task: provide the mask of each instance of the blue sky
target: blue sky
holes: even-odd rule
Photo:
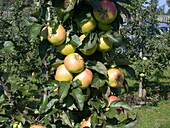
[[[166,1],[167,0],[158,0],[159,6],[161,6],[165,5],[165,12],[169,11],[167,10],[170,9],[167,4]]]

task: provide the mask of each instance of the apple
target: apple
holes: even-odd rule
[[[64,27],[60,24],[58,25],[53,29],[49,26],[48,27],[48,37],[47,37],[49,42],[55,46],[58,45],[62,44],[65,40],[66,38],[66,31]],[[54,30],[54,34],[53,32]]]
[[[97,48],[97,44],[95,44],[92,48],[84,50],[80,50],[83,54],[88,56],[89,55],[95,54],[93,53],[95,52]],[[83,41],[86,36],[86,34],[85,36],[84,34],[79,37],[79,38],[81,42]]]
[[[40,39],[41,41],[45,39],[47,39],[48,35],[48,26],[46,26],[42,28],[40,34]]]
[[[109,38],[101,36],[100,35],[99,42],[97,44],[97,50],[103,52],[105,52],[110,51],[113,45],[113,43],[110,39],[109,41]]]
[[[81,124],[80,128],[90,127],[89,128],[91,127],[91,117],[87,117],[89,118],[83,119],[83,122],[82,120]]]
[[[66,68],[64,64],[63,64],[59,66],[58,65],[55,75],[55,80],[60,81],[68,81],[66,82],[72,81],[73,77],[72,73],[69,72]]]
[[[100,2],[101,10],[93,9],[93,13],[96,20],[104,24],[108,24],[112,22],[113,22],[117,15],[117,9],[116,5],[112,2],[108,0],[103,0],[101,1]]]
[[[107,82],[110,87],[114,87],[114,88],[118,87],[123,84],[124,80],[124,75],[123,74],[119,69],[115,68],[112,68],[108,69],[108,81]]]
[[[97,25],[99,29],[104,31],[108,31],[114,28],[112,26],[111,24],[104,24],[100,22],[99,21]]]
[[[115,101],[120,100],[118,97],[114,96],[110,96],[108,99],[108,102],[110,106],[111,102]]]
[[[110,105],[113,101],[117,101],[122,100],[115,96],[110,96],[108,99],[109,106],[108,104],[109,107]],[[122,108],[117,108],[116,110],[118,115],[119,114],[120,114],[122,110]],[[108,107],[108,109],[109,109],[109,108]]]
[[[85,88],[89,87],[90,83],[91,84],[93,77],[93,73],[88,69],[86,69],[80,73],[76,76],[75,77],[73,80],[73,81],[77,80],[77,79],[81,81],[81,86],[80,84],[79,88],[83,89],[87,89]]]
[[[76,22],[76,23],[79,28],[81,33],[88,33],[96,28],[97,23],[96,22],[94,18],[92,17],[88,20],[84,20],[81,22]]]
[[[85,63],[83,58],[77,53],[72,53],[68,55],[64,58],[64,64],[67,70],[72,73],[79,73],[83,71],[85,66]]]
[[[45,128],[47,127],[43,127],[42,125],[31,125],[30,128]]]
[[[62,44],[58,46],[57,47],[58,52],[59,52],[63,55],[68,55],[75,52],[76,48],[73,44],[69,43],[64,43],[66,44]]]

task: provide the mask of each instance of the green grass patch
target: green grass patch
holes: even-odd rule
[[[150,107],[146,107],[136,108],[135,111],[139,115],[140,119],[139,123],[136,128],[169,128],[170,126],[170,99],[168,100],[162,101],[158,103],[158,106],[154,107],[148,106]]]

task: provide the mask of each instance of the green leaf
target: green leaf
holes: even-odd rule
[[[87,64],[88,66],[88,68],[92,69],[98,72],[99,73],[104,75],[107,76],[107,69],[104,64],[98,61],[91,61],[89,60]]]
[[[120,47],[120,46],[124,46],[125,44],[122,39],[121,35],[120,35],[117,33],[113,33],[113,34],[109,32],[106,32],[104,36],[104,37],[108,37],[112,42],[113,40],[114,45]]]
[[[123,12],[127,18],[127,19],[131,19],[131,16],[128,10],[119,4],[117,4],[116,6],[121,12],[122,10],[122,14]]]
[[[74,105],[74,100],[72,96],[69,96],[64,99],[64,103],[65,103],[67,108],[70,110],[74,110],[75,109],[76,111],[77,108],[75,104]]]
[[[4,46],[3,50],[7,52],[11,52],[14,51],[14,46],[12,42],[10,41],[5,41],[3,45]]]
[[[132,107],[130,105],[123,101],[113,101],[112,103],[111,101],[110,107],[121,107],[128,110],[132,110]]]
[[[127,65],[121,65],[121,67],[125,69],[129,75],[132,75],[130,76],[135,77],[136,75],[135,74],[135,70],[131,67]]]
[[[39,55],[42,60],[46,55],[48,49],[50,45],[50,44],[47,40],[43,40],[39,45]]]
[[[32,25],[31,26],[31,27],[28,34],[29,40],[31,40],[31,41],[35,39],[38,35],[39,34],[42,27],[42,25],[40,24],[36,24],[36,23]]]
[[[101,75],[97,73],[95,73],[93,77],[92,84],[91,82],[91,87],[97,88],[102,87],[105,83],[106,82],[105,77],[104,77]]]
[[[70,117],[66,112],[63,112],[62,117],[63,121],[72,128],[73,127],[71,122]]]
[[[46,106],[48,102],[48,98],[47,94],[43,94],[43,97],[42,97],[40,106],[39,111],[41,114],[46,108]]]
[[[82,44],[79,48],[79,50],[87,50],[92,48],[96,45],[97,41],[97,34],[95,33],[91,34],[88,34],[84,39],[82,42]]]
[[[114,60],[116,65],[119,65],[124,66],[132,64],[131,62],[128,62],[130,61],[125,58],[119,58],[115,57]]]
[[[95,110],[100,110],[98,109],[102,108],[103,104],[101,103],[100,99],[90,99],[88,103],[90,105],[94,107],[95,108],[97,109]]]
[[[111,109],[110,107],[108,111],[103,114],[107,116],[106,117],[111,119],[112,118],[116,116],[117,112],[116,108],[111,107]]]
[[[82,45],[82,43],[77,35],[76,34],[72,36],[71,37],[70,43],[76,46],[76,47],[80,47],[78,46]]]
[[[71,94],[76,101],[79,109],[82,110],[83,110],[85,97],[84,96],[82,90],[79,88],[75,88],[77,89],[73,89],[71,93]]]
[[[53,99],[51,100],[50,100],[46,106],[45,112],[46,112],[50,109],[51,109],[54,104],[58,101],[60,100],[58,99]]]
[[[84,9],[74,18],[75,23],[76,22],[83,22],[88,21],[91,17],[92,16],[90,12],[88,11],[90,10]]]
[[[4,122],[8,120],[9,118],[8,117],[4,117],[0,116],[0,122]]]
[[[139,117],[138,116],[134,119],[130,119],[132,118],[125,119],[122,123],[121,121],[121,125],[118,127],[123,128],[135,128],[139,121]]]
[[[68,82],[60,82],[59,85],[59,91],[60,101],[63,102],[63,100],[68,94],[70,87],[70,83]]]
[[[24,20],[20,22],[20,25],[21,27],[30,26],[33,24],[29,22],[28,19],[24,19]]]

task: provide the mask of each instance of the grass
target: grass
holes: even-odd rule
[[[133,111],[133,112],[128,113],[130,114],[130,117],[135,117],[136,113],[138,113],[140,119],[138,125],[137,124],[136,128],[170,128],[170,102],[169,93],[169,89],[168,89],[170,85],[170,66],[168,66],[164,71],[162,75],[158,80],[159,85],[154,85],[156,86],[154,87],[159,87],[159,86],[163,88],[165,92],[162,92],[163,95],[166,92],[168,98],[166,99],[168,100],[163,100],[158,102],[156,106],[144,106],[139,108],[135,108]],[[139,81],[135,80],[131,78],[128,78],[127,80],[129,84],[132,88],[131,89],[132,92],[137,92],[138,90]],[[154,91],[157,91],[156,88],[153,88],[150,90],[154,89]],[[134,88],[135,86],[135,90]]]
[[[139,115],[140,119],[139,123],[136,128],[170,128],[170,117],[169,119],[170,115],[170,99],[168,100],[162,101],[158,103],[158,106],[154,107],[150,107],[152,106],[146,107],[136,108],[135,111]]]

